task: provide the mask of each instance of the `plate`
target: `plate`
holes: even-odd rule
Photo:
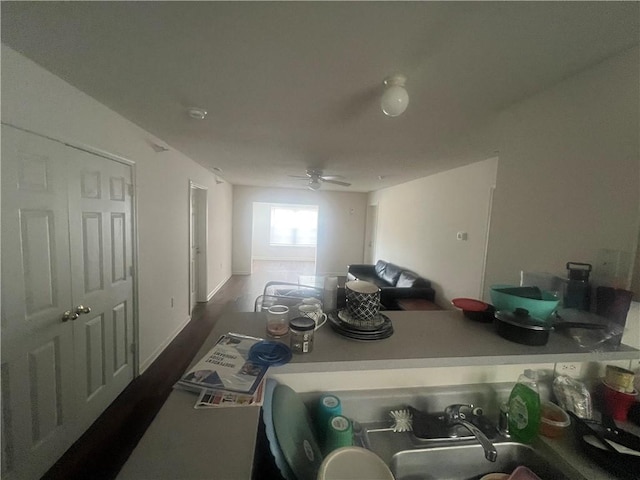
[[[353,318],[346,309],[338,310],[338,318],[343,322],[354,328],[361,330],[374,330],[378,329],[382,325],[383,325],[387,317],[382,314],[378,314],[373,320],[364,321]]]
[[[456,298],[451,301],[454,306],[458,308],[466,311],[479,312],[484,312],[489,308],[489,304],[486,303],[479,300],[468,298]]]
[[[277,466],[285,480],[296,480],[295,476],[291,470],[284,456],[284,454],[277,440],[273,421],[272,408],[273,393],[276,386],[278,386],[278,382],[270,378],[266,379],[264,397],[262,409],[266,435],[268,440],[269,448]]]
[[[315,480],[320,466],[323,461],[323,457],[315,437],[308,412],[299,395],[288,386],[280,384],[274,388],[272,400],[272,409],[273,423],[278,443],[291,470],[297,480]]]
[[[391,320],[387,317],[383,315],[384,319],[384,323],[377,330],[359,330],[340,320],[335,315],[329,315],[328,319],[332,329],[341,335],[354,340],[369,341],[381,340],[390,337],[394,332]]]
[[[386,315],[380,314],[380,316],[382,319],[382,323],[374,328],[368,328],[364,329],[343,321],[337,316],[334,314],[328,317],[332,322],[336,326],[343,330],[362,335],[375,335],[388,329],[392,329],[392,324],[390,319]]]

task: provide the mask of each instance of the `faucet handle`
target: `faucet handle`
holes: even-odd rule
[[[467,408],[472,411],[475,407],[471,404],[453,404],[445,407],[445,415],[448,421],[452,421],[460,419],[464,419],[466,418],[465,414],[461,412],[461,408]]]

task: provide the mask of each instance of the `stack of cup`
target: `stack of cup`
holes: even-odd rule
[[[605,413],[612,416],[614,420],[626,421],[629,409],[638,400],[638,393],[634,386],[635,375],[633,371],[607,364],[605,378],[603,382],[603,409]]]
[[[325,394],[320,397],[318,404],[316,419],[316,427],[320,437],[319,439],[321,443],[324,442],[331,417],[341,415],[342,411],[341,402],[337,396],[329,394]]]

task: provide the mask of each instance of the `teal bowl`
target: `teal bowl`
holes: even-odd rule
[[[547,320],[558,307],[559,303],[559,299],[550,292],[542,290],[540,299],[529,298],[513,294],[500,291],[500,289],[517,289],[521,287],[510,285],[492,285],[490,291],[491,299],[493,304],[497,311],[504,310],[513,312],[517,308],[522,308],[528,310],[530,316],[543,320]]]

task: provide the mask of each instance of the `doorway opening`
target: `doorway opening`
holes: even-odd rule
[[[300,275],[314,275],[316,271],[317,241],[318,233],[318,205],[303,205],[253,202],[252,251],[251,263],[252,275],[264,276],[266,281],[275,280],[297,283]]]
[[[207,284],[207,234],[208,230],[207,219],[207,188],[190,181],[189,196],[190,219],[189,226],[189,315],[198,302],[206,302],[208,289]]]

